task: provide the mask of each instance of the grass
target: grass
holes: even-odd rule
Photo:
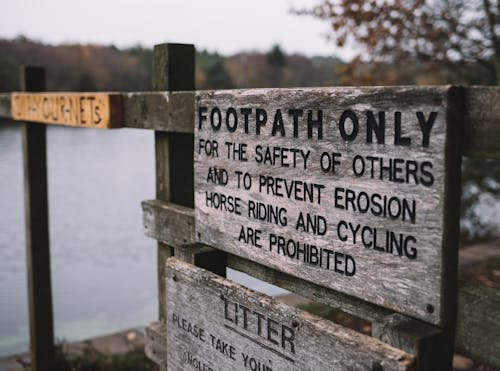
[[[142,347],[135,349],[123,354],[117,354],[113,355],[102,353],[90,344],[88,342],[81,353],[77,355],[71,354],[65,354],[63,350],[63,345],[59,344],[56,348],[56,371],[136,371],[150,371],[159,369],[157,365],[147,358]]]

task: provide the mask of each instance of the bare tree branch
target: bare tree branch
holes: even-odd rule
[[[500,0],[371,0],[319,0],[314,7],[294,11],[298,14],[306,14],[328,21],[331,25],[331,39],[340,47],[352,40],[365,48],[364,59],[368,56],[372,61],[389,61],[393,63],[424,62],[436,67],[462,63],[466,65],[476,62],[491,70],[493,64],[496,74],[500,76],[500,36],[495,34],[498,29],[498,19],[500,19]],[[497,15],[492,8],[495,1],[499,11]],[[494,61],[488,61],[491,56]]]

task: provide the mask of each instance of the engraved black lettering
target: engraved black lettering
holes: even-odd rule
[[[317,128],[317,139],[322,139],[323,135],[323,111],[318,109],[317,114],[317,118],[313,120],[313,114],[312,110],[308,110],[307,119],[308,137],[309,139],[313,138],[313,128]]]
[[[366,142],[369,144],[373,143],[373,132],[376,136],[378,144],[385,144],[385,111],[378,111],[378,123],[373,112],[371,111],[367,111],[367,137]]]
[[[226,116],[226,126],[228,131],[232,133],[236,131],[238,124],[237,112],[236,111],[233,107],[231,107],[227,109]],[[232,115],[232,120],[231,118]]]
[[[241,108],[240,112],[242,113],[244,121],[244,131],[247,135],[249,132],[249,116],[252,112],[252,109],[250,108]]]
[[[422,175],[420,179],[421,184],[427,187],[429,187],[433,185],[434,181],[434,177],[432,172],[431,171],[433,167],[432,163],[427,161],[426,161],[421,164],[420,170]]]
[[[394,115],[394,122],[395,130],[394,143],[395,145],[406,146],[410,146],[411,144],[411,138],[407,137],[403,137],[402,132],[402,119],[401,121],[402,116],[401,112],[397,111],[396,111]]]
[[[437,112],[431,112],[429,116],[428,120],[426,120],[423,112],[418,111],[416,114],[418,119],[420,128],[422,133],[422,146],[425,147],[429,147],[430,139],[430,133],[437,117]]]
[[[256,135],[260,135],[261,131],[261,127],[265,125],[267,121],[267,113],[264,109],[258,108],[256,110]]]
[[[293,120],[293,134],[294,138],[297,138],[298,136],[298,132],[299,118],[302,117],[303,113],[303,110],[301,109],[290,109],[288,112],[289,116],[292,116]]]
[[[217,131],[220,130],[222,122],[222,117],[220,109],[217,107],[213,107],[210,114],[210,123],[213,130],[213,131]]]
[[[276,136],[276,134],[278,131],[283,138],[285,135],[285,130],[283,122],[282,114],[280,109],[277,109],[274,117],[272,129],[272,136]]]
[[[339,122],[339,126],[340,134],[343,140],[347,142],[351,142],[355,140],[357,136],[359,129],[359,124],[358,119],[355,113],[351,110],[347,110],[342,113]],[[346,128],[346,121],[348,118],[351,122],[352,129],[350,133],[347,133]]]

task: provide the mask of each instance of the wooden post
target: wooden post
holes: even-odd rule
[[[54,370],[54,342],[51,285],[48,216],[47,182],[46,147],[46,126],[33,123],[24,123],[22,129],[24,173],[25,205],[26,241],[30,330],[31,370]],[[34,92],[45,91],[45,70],[40,67],[20,67],[20,78],[21,90]]]
[[[176,258],[185,262],[195,265],[225,278],[226,278],[227,258],[227,254],[223,251],[215,249],[214,248],[198,244],[189,244],[174,248]]]
[[[416,371],[433,370],[451,370],[452,366],[452,360],[450,354],[450,348],[452,348],[453,340],[450,331],[446,329],[441,329],[435,326],[398,314],[392,314],[385,317],[384,320],[372,322],[372,336],[392,346],[416,356],[417,362]]]
[[[444,320],[440,328],[431,326],[398,314],[387,316],[384,320],[372,323],[372,336],[380,339],[391,345],[416,355],[417,359],[417,370],[452,370],[457,309],[457,292],[458,246],[461,185],[461,153],[463,136],[464,116],[464,91],[461,87],[448,90],[447,120],[450,132],[448,142],[445,149],[448,160],[445,170],[447,181],[444,195],[445,215],[444,236],[442,262],[443,269],[442,276],[444,282],[442,295],[448,299],[441,304]]]
[[[170,133],[155,131],[156,183],[156,199],[194,208],[194,189],[193,180],[194,176],[193,163],[193,134]],[[195,62],[194,46],[185,44],[162,44],[154,46],[152,86],[154,91],[171,91],[194,90]],[[161,321],[165,319],[166,298],[165,291],[165,262],[167,258],[173,255],[173,248],[158,241],[158,260],[159,316]]]

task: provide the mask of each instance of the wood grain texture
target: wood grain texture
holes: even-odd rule
[[[194,203],[193,198],[193,183],[192,134],[181,133],[170,133],[162,131],[155,131],[155,154],[156,186],[156,199],[167,202],[172,202],[180,205],[192,207]],[[194,74],[195,54],[193,45],[181,44],[161,44],[155,46],[153,50],[152,83],[152,89],[156,91],[167,91],[172,92],[182,90],[194,90]],[[157,268],[158,284],[159,318],[164,321],[166,301],[165,283],[165,260],[174,253],[173,247],[158,241],[157,248]],[[176,117],[176,123],[180,124],[185,117]],[[160,98],[160,102],[166,102],[164,98]],[[188,110],[193,106],[189,103]],[[144,105],[140,102],[141,110]],[[144,118],[143,114],[138,120]],[[173,114],[177,111],[169,111]],[[166,369],[166,365],[160,369]]]
[[[152,86],[154,91],[185,91],[194,90],[195,82],[195,49],[193,44],[187,44],[165,43],[155,45],[153,52],[153,77]]]
[[[194,129],[194,92],[156,92],[146,93],[142,92],[140,93],[134,93],[122,94],[123,98],[123,109],[124,127],[146,129],[176,133],[193,133]]]
[[[169,157],[170,151],[170,141],[167,133],[158,131],[154,131],[155,153],[155,181],[156,199],[167,202],[171,200],[170,167]],[[158,91],[169,90],[169,83],[168,74],[169,68],[168,59],[169,49],[168,44],[155,45],[153,50],[152,83],[152,89]],[[160,241],[157,244],[157,267],[159,314],[160,321],[164,321],[165,317],[166,297],[164,281],[165,273],[165,262],[167,258],[173,255],[173,247],[167,245]],[[162,371],[167,367],[165,366],[161,368]]]
[[[228,254],[227,259],[228,267],[248,274],[257,278],[288,290],[310,299],[342,310],[348,313],[373,321],[381,321],[392,312],[365,301],[319,285],[309,282],[235,255]],[[191,245],[194,241],[194,209],[155,200],[142,202],[143,212],[143,227],[146,236],[176,247],[176,255],[184,261],[195,263],[195,256],[212,250],[213,248],[201,245]]]
[[[142,202],[143,214],[143,222],[144,232],[146,236],[151,237],[170,246],[175,247],[194,243],[194,209],[157,200],[148,200]]]
[[[445,208],[445,195],[452,206],[458,202],[459,190],[446,186],[459,180],[460,159],[455,142],[462,128],[455,115],[450,123],[450,93],[458,90],[449,87],[417,88],[383,88],[265,89],[227,91],[210,91],[198,94],[196,106],[208,108],[201,130],[195,129],[195,209],[197,241],[269,266],[286,273],[434,324],[452,323],[453,289],[454,277],[445,277],[444,258],[453,263],[453,255],[457,255],[457,246],[449,235],[451,230],[448,225],[458,226],[458,215],[452,207]],[[414,181],[400,183],[379,179],[376,166],[372,180],[368,170],[361,176],[354,176],[352,166],[357,155],[383,158],[386,167],[389,159],[432,164],[433,185],[425,186]],[[340,205],[347,208],[345,188],[371,197],[374,193],[388,198],[395,196],[415,206],[415,219],[389,218],[349,210],[341,210],[333,199],[337,188],[343,188]],[[299,155],[297,168],[255,163],[256,146],[293,148],[310,152],[306,171]],[[289,240],[323,249],[324,263],[314,265],[271,244],[271,235],[283,236],[288,247]],[[384,250],[386,234],[394,232],[397,238],[414,238],[417,257],[373,250],[375,229],[379,232],[378,245]],[[286,208],[287,226],[249,216],[250,202]],[[378,115],[380,111],[386,112],[385,144],[367,143],[367,111]],[[285,189],[293,180],[323,187],[320,203],[318,194],[308,202],[286,197]],[[207,205],[206,193],[238,197],[241,201],[241,216]],[[327,230],[324,236],[296,229],[300,213],[326,218]],[[357,138],[348,143],[340,137],[340,117],[348,110],[359,118],[359,130]],[[238,128],[232,133],[227,128],[225,111],[233,107],[239,114],[242,107],[252,109],[248,135],[244,131],[243,119],[240,115]],[[245,162],[227,158],[225,142],[246,143],[249,161]],[[320,167],[320,154],[334,152],[342,153],[335,172],[323,172]],[[417,111],[427,118],[435,111],[435,118],[428,146],[424,146]],[[261,231],[261,248],[241,241],[241,227]],[[226,169],[229,174],[229,184],[223,185],[206,182],[213,167]],[[319,109],[323,115],[323,138],[319,140],[316,129],[312,128],[312,139],[308,139],[307,115],[317,120]],[[199,144],[201,140],[218,140],[221,153],[219,157],[210,157]],[[401,133],[412,140],[411,146],[396,146],[396,112],[401,112]],[[272,123],[279,109],[282,113],[286,136],[272,135]],[[248,172],[254,180],[249,191],[237,186],[236,171]],[[209,122],[214,106],[222,111],[221,130],[213,131]],[[258,135],[256,127],[256,108],[265,109],[268,116],[267,124],[261,127],[262,134]],[[287,180],[287,185],[281,183],[282,197],[273,196],[277,188],[268,187],[267,179],[277,177]],[[304,110],[297,126],[298,137],[294,139],[292,118],[288,116],[289,109]],[[360,233],[355,237],[349,230],[368,227],[366,243]],[[350,256],[356,266],[355,274],[349,276],[348,262],[346,256]],[[341,262],[339,271],[335,270],[337,257]],[[199,122],[200,116],[197,111],[195,123]],[[299,193],[299,197],[306,198],[305,193]],[[265,186],[260,189],[262,177]],[[346,132],[351,133],[348,122]]]
[[[342,310],[346,312],[372,321],[381,320],[392,312],[367,302],[328,288],[314,284],[235,255],[228,254],[227,261],[228,267],[248,274],[262,280],[286,289],[305,297]],[[185,246],[184,240],[190,240],[185,236],[192,236],[193,240],[187,244],[194,242],[194,209],[186,208],[155,200],[143,201],[143,225],[146,236],[179,248],[179,253],[183,260],[194,263],[197,254],[213,250],[207,246],[199,249],[200,245],[190,246]]]
[[[54,369],[55,359],[53,319],[50,257],[48,200],[47,179],[47,173],[46,126],[32,123],[22,123],[22,143],[24,178],[26,256],[27,282],[29,310],[31,369],[38,371]],[[20,67],[20,82],[22,90],[39,92],[45,90],[45,70],[41,67],[28,67]]]
[[[452,342],[450,333],[438,328],[415,319],[404,316],[400,314],[394,314],[387,316],[382,322],[372,322],[372,336],[388,344],[416,356],[417,371],[433,371],[452,370],[452,356],[453,352],[448,351]]]
[[[459,291],[459,301],[457,327],[455,344],[457,351],[474,359],[482,361],[496,368],[500,368],[500,291],[487,287],[470,284],[464,284]]]
[[[247,368],[251,358],[273,370],[320,370],[333,369],[338,370],[361,369],[370,370],[377,367],[387,370],[410,370],[414,364],[414,357],[374,339],[330,322],[279,302],[267,296],[252,291],[214,274],[171,257],[167,262],[166,274],[167,296],[167,360],[169,370],[183,370],[199,364],[202,368],[215,370],[244,369],[244,357],[248,356]],[[235,303],[238,304],[239,322],[234,318]],[[217,348],[217,341],[223,341],[227,345],[223,348]],[[196,324],[198,336],[194,335]],[[246,311],[246,322],[244,316],[242,311]]]
[[[463,153],[467,156],[492,157],[500,158],[500,87],[491,87],[475,86],[475,87],[465,87],[465,124],[464,147]]]
[[[13,119],[18,120],[30,121],[49,124],[59,124],[73,126],[92,128],[103,128],[107,129],[121,127],[122,123],[122,100],[121,94],[114,93],[13,93],[11,100],[11,110]]]
[[[497,335],[500,331],[500,320],[497,315],[500,307],[500,295],[498,291],[489,288],[466,285],[459,287],[458,319],[456,330],[456,349],[474,359],[481,360],[495,367],[500,367],[500,358],[497,350],[500,346]],[[394,326],[401,327],[401,322],[392,320],[394,313],[388,310],[365,301],[307,281],[232,254],[227,254],[227,267],[249,274],[254,277],[283,288],[314,301],[325,304],[356,316],[372,321],[377,328],[385,330],[375,330],[383,336],[384,332],[390,331],[394,334]],[[157,239],[163,236],[164,231],[155,227],[154,218],[164,219],[168,218],[177,219],[191,218],[194,224],[194,209],[179,211],[175,208],[165,207],[153,207],[150,211],[158,214],[152,218],[143,218],[148,228],[148,236]],[[206,246],[197,246],[181,246],[178,254],[186,260],[194,263],[197,254],[212,251]],[[425,336],[423,340],[407,331],[402,332],[411,338],[414,347],[421,348],[433,343],[438,335],[434,336]],[[184,232],[190,233],[190,226],[187,230],[183,229],[178,232],[181,236]],[[404,319],[405,324],[409,319],[398,315],[396,319]],[[437,345],[432,344],[432,349],[439,349]],[[428,325],[422,324],[422,328],[429,329]],[[443,341],[439,340],[438,345],[442,345]],[[184,225],[192,225],[188,221]],[[164,212],[169,215],[161,216]]]
[[[3,93],[1,94],[0,95],[0,118],[11,118],[11,94]]]
[[[166,351],[165,353],[166,345],[166,327],[164,322],[160,321],[152,322],[145,326],[145,331],[146,335],[145,340],[145,352],[146,356],[157,364],[162,367],[166,367]]]
[[[194,105],[195,93],[190,91],[173,93],[165,92],[144,92],[122,93],[123,105],[123,126],[128,127],[182,133],[190,133],[194,132],[193,118],[194,114],[192,107]],[[467,156],[484,157],[500,157],[500,87],[493,87],[475,86],[473,87],[465,87],[465,121],[464,126],[465,130],[463,154]],[[10,93],[0,94],[0,117],[11,118],[10,105]]]
[[[385,317],[393,313],[389,310],[349,295],[336,291],[332,289],[309,282],[277,270],[268,267],[233,254],[228,254],[227,259],[229,268],[242,272],[259,279],[290,291],[311,300],[324,304],[370,321],[383,321]]]

